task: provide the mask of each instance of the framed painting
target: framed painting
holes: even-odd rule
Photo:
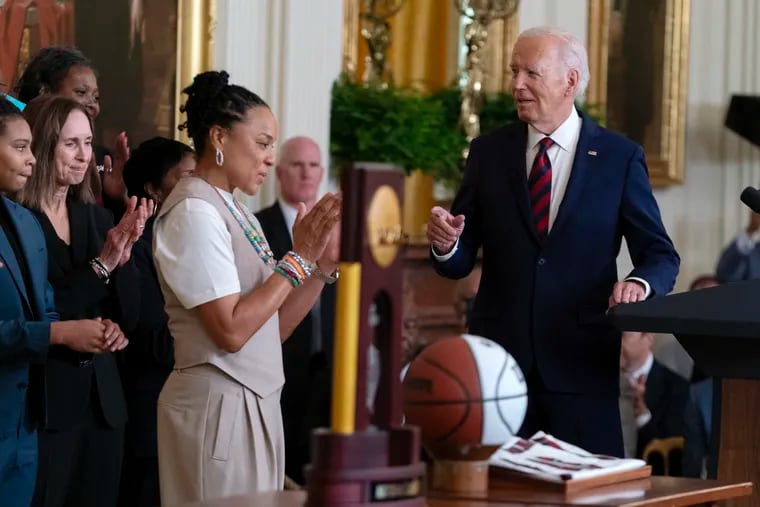
[[[684,181],[684,140],[685,110],[688,81],[688,53],[690,0],[589,0],[588,21],[588,43],[591,78],[588,91],[588,103],[601,106],[608,128],[623,134],[644,146],[653,186],[662,186],[680,183]]]
[[[97,73],[101,100],[101,113],[95,122],[97,138],[108,145],[118,132],[127,131],[132,147],[153,136],[178,137],[180,89],[190,83],[194,74],[209,67],[212,50],[212,31],[215,9],[215,0],[0,0],[0,79],[4,91],[10,91],[29,60],[40,48],[53,45],[69,45],[78,47],[91,61]]]

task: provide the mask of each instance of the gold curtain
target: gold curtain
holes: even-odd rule
[[[456,56],[451,44],[457,44],[457,32],[453,27],[451,16],[458,15],[450,0],[408,0],[403,8],[390,20],[391,28],[391,44],[387,57],[388,64],[395,84],[405,86],[409,85],[432,91],[449,84],[456,72]],[[353,70],[357,79],[361,80],[365,72],[365,61],[368,52],[367,45],[361,34],[361,24],[359,20],[360,4],[359,0],[344,0],[345,24],[346,36],[344,36],[344,69]]]
[[[450,68],[449,48],[451,43],[456,44],[457,31],[449,35],[450,16],[457,14],[450,0],[407,0],[407,3],[391,21],[392,44],[390,49],[389,60],[395,83],[402,85],[410,85],[429,91],[436,90],[449,84],[455,73],[455,69]],[[450,35],[454,40],[450,41]]]
[[[450,0],[407,0],[406,4],[391,20],[391,46],[387,56],[390,69],[396,84],[417,86],[430,91],[446,86],[453,80],[458,71],[457,67],[459,46],[464,43],[459,32],[459,13]],[[519,8],[509,19],[493,21],[489,28],[489,39],[483,51],[483,59],[486,70],[484,86],[486,91],[510,90],[511,74],[509,67],[512,47],[518,34]],[[344,69],[354,74],[357,80],[361,80],[365,72],[365,60],[368,53],[367,44],[361,36],[361,26],[359,15],[361,9],[360,0],[344,0],[344,32],[343,43]]]
[[[519,8],[513,15],[506,19],[494,20],[489,27],[488,39],[483,50],[483,59],[485,70],[484,88],[486,92],[508,91],[511,87],[511,71],[510,67],[511,53],[519,32],[518,24],[519,20]]]

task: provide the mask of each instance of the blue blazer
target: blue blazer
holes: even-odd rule
[[[12,505],[29,505],[33,491],[37,460],[36,427],[39,422],[35,420],[27,395],[31,362],[44,362],[50,339],[50,322],[59,319],[54,309],[53,294],[47,277],[48,264],[46,246],[41,227],[30,211],[0,196],[0,206],[5,206],[15,227],[30,275],[31,292],[27,292],[19,265],[5,233],[0,227],[0,333],[0,497]],[[17,473],[19,468],[32,471],[31,475]]]
[[[445,262],[433,262],[438,273],[451,278],[462,278],[470,272],[482,247],[482,279],[473,306],[469,331],[500,342],[516,359],[526,376],[535,368],[549,391],[571,393],[615,393],[619,389],[620,334],[604,318],[613,286],[618,280],[616,260],[624,237],[635,268],[629,275],[647,280],[654,296],[667,294],[674,285],[680,260],[665,230],[650,185],[642,147],[622,136],[609,132],[584,116],[570,179],[556,219],[544,244],[539,241],[530,209],[526,164],[527,124],[518,121],[475,139],[471,145],[466,170],[451,212],[466,215],[465,227],[455,254]]]

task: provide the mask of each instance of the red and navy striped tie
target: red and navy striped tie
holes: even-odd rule
[[[552,170],[550,160],[547,151],[554,143],[552,139],[548,137],[544,137],[539,143],[538,151],[534,160],[528,180],[532,211],[538,235],[542,242],[546,239],[548,233],[549,217],[549,213],[551,197]]]

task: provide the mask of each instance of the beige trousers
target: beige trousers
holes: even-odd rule
[[[205,365],[172,372],[162,390],[158,402],[158,451],[161,500],[163,507],[170,507],[186,502],[205,501],[229,496],[282,489],[284,480],[284,443],[280,402],[280,390],[265,398],[261,398],[213,366]]]

